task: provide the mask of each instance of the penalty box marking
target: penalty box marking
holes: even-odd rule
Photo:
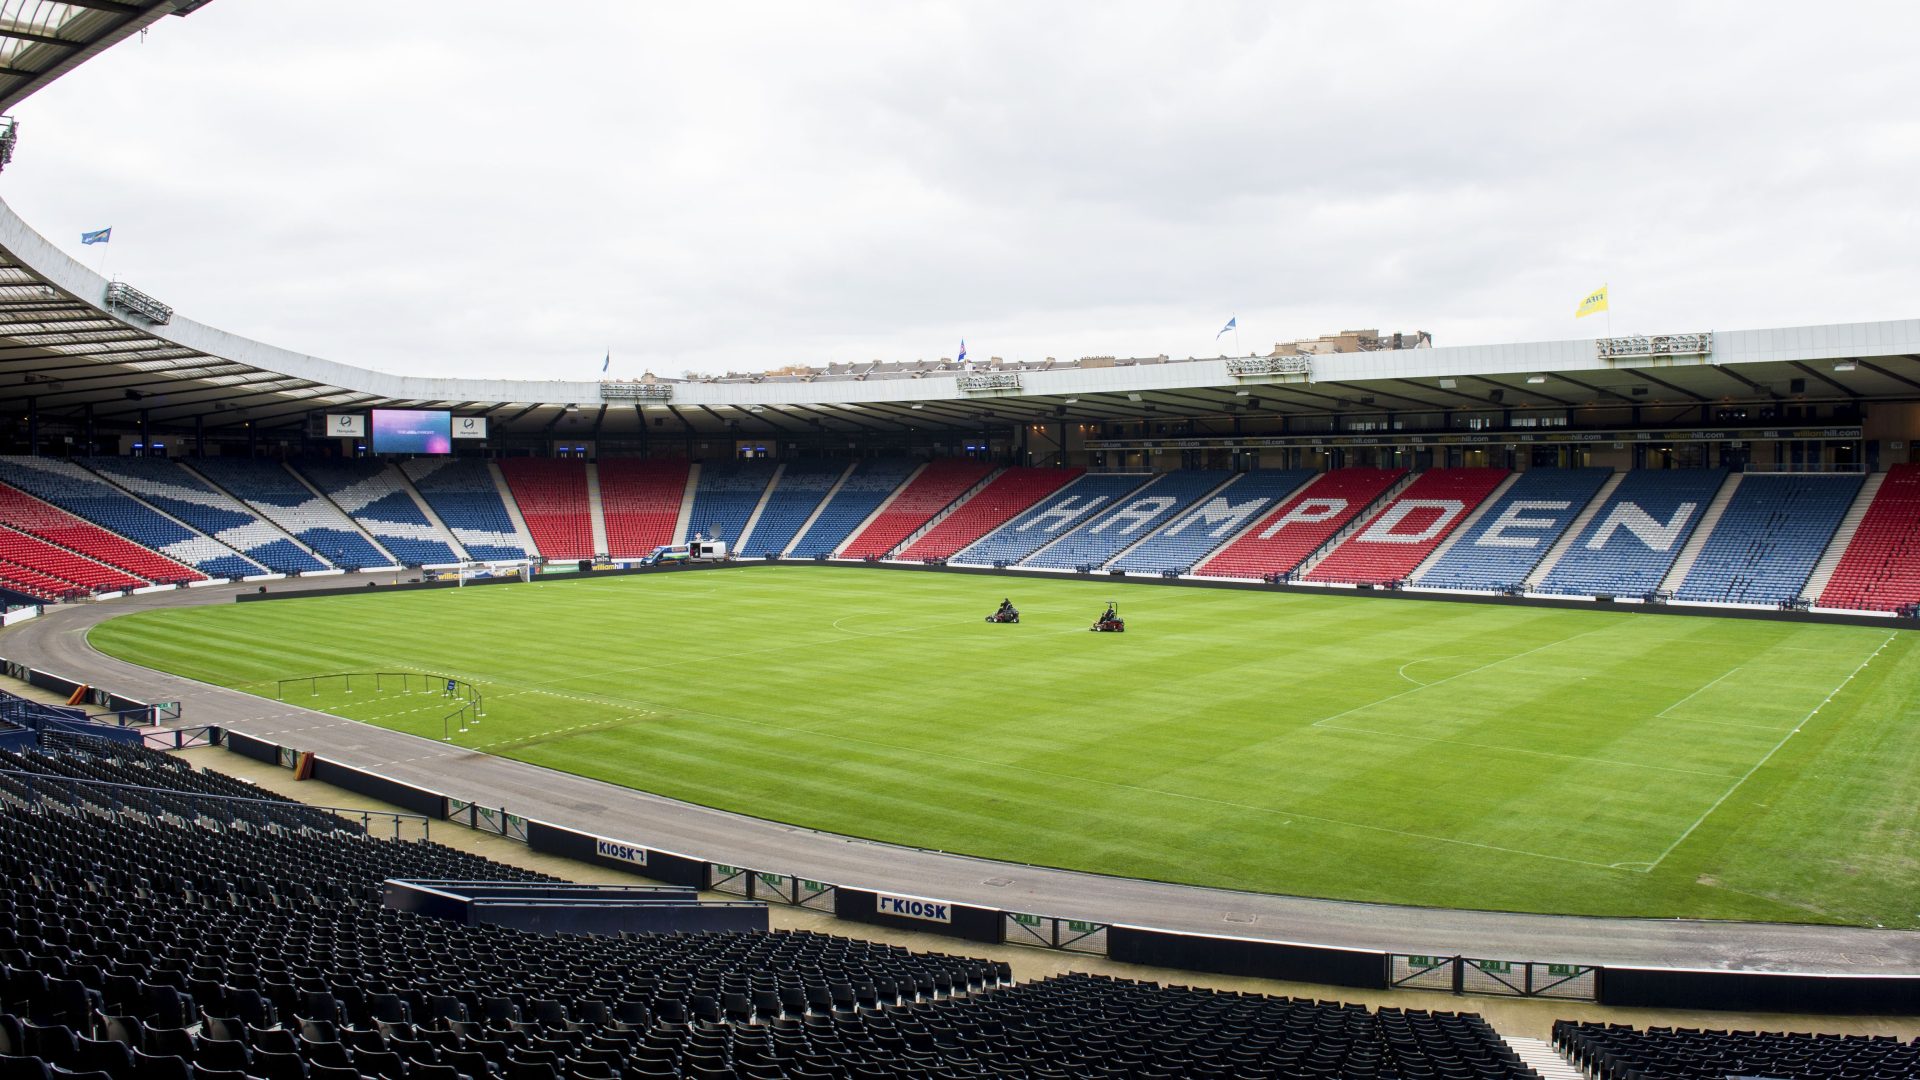
[[[1846,688],[1898,635],[1898,631],[1890,632],[1880,645],[1829,691],[1825,698],[1816,705],[1775,744],[1765,755],[1740,777],[1654,860],[1638,872],[1649,873],[1655,869],[1683,843],[1742,786],[1765,765],[1828,704]]]

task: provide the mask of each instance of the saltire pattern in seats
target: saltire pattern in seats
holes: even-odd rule
[[[1325,473],[1303,491],[1195,570],[1198,575],[1213,577],[1261,578],[1271,574],[1290,573],[1405,475],[1404,469],[1347,468]]]
[[[26,534],[143,579],[140,583],[175,584],[206,579],[206,575],[193,568],[9,486],[0,485],[0,523],[15,531]]]
[[[472,557],[486,561],[529,558],[497,489],[490,469],[484,461],[441,457],[421,457],[408,460],[401,466],[415,487]]]
[[[688,539],[726,540],[730,547],[737,544],[744,528],[772,479],[776,466],[773,462],[756,460],[702,463],[688,523]]]
[[[1819,600],[1822,606],[1866,610],[1894,611],[1907,604],[1920,603],[1920,464],[1898,464],[1889,469]]]
[[[541,556],[550,559],[585,559],[594,556],[593,534],[584,461],[564,459],[510,458],[499,464],[527,528]]]
[[[1656,591],[1728,474],[1720,469],[1691,470],[1637,470],[1629,472],[1539,586],[1541,592],[1581,595],[1616,595],[1641,596]]]
[[[955,554],[952,561],[963,564],[990,565],[997,562],[1017,563],[1065,535],[1142,486],[1148,478],[1138,474],[1093,474],[1083,476],[1018,515],[999,528]]]
[[[675,532],[688,481],[689,465],[685,460],[606,459],[596,464],[602,507],[610,557],[631,558],[650,554],[656,547],[673,544],[679,539]]]
[[[1508,475],[1507,470],[1490,468],[1451,468],[1426,471],[1337,547],[1304,577],[1308,581],[1382,584],[1405,580]]]
[[[863,558],[884,556],[916,530],[988,476],[994,468],[982,462],[957,458],[940,458],[930,462],[850,541],[841,549],[841,557]]]
[[[248,565],[217,576],[244,576],[267,572],[294,574],[327,570],[331,565],[307,551],[281,530],[226,493],[219,491],[172,460],[156,458],[97,458],[86,459],[89,467],[101,477],[158,509],[243,555]]]
[[[405,565],[451,564],[459,559],[444,533],[432,524],[411,496],[397,467],[375,459],[328,460],[297,461],[294,468]]]
[[[201,458],[190,461],[193,468],[342,569],[395,566],[394,557],[371,544],[340,510],[316,494],[286,467],[272,460],[239,458]]]
[[[1081,475],[1082,469],[1013,467],[1005,470],[899,554],[900,559],[948,558]]]
[[[781,554],[836,482],[847,470],[848,462],[842,461],[800,459],[785,465],[752,530],[740,548],[742,555],[758,557]]]
[[[1571,469],[1534,469],[1521,473],[1493,505],[1416,581],[1420,586],[1481,591],[1506,591],[1521,588],[1529,575],[1613,474],[1606,468],[1575,468]]]
[[[1107,568],[1137,574],[1188,573],[1247,526],[1318,475],[1310,470],[1255,470],[1238,475],[1227,486],[1212,495],[1198,499],[1190,509],[1175,515],[1169,525],[1111,561]]]
[[[169,507],[149,505],[74,462],[43,458],[16,457],[0,459],[0,479],[46,502],[213,577],[241,577],[278,569],[269,562],[237,554],[235,540],[260,539],[255,533],[229,538],[206,535],[208,529],[178,514],[168,517]],[[269,539],[277,539],[305,560],[302,569],[320,570],[325,568],[252,515],[227,520],[229,527],[249,522]],[[148,462],[171,468],[171,463],[156,459],[91,459],[96,462]]]
[[[1071,570],[1085,566],[1099,567],[1182,512],[1207,493],[1226,483],[1235,474],[1222,470],[1179,470],[1161,474],[1132,494],[1116,500],[1053,544],[1022,561],[1023,567]]]
[[[1704,602],[1777,604],[1798,597],[1864,482],[1860,474],[1790,474],[1746,473],[1676,592],[1675,599]]]
[[[797,558],[831,555],[917,468],[917,462],[900,458],[879,458],[860,461],[821,510],[813,522],[792,544],[790,555]]]

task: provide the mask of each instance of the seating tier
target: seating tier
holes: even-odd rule
[[[1015,467],[1007,469],[898,555],[902,559],[948,558],[1080,476],[1084,470],[1076,468],[1068,469]]]
[[[967,459],[941,458],[929,462],[885,508],[840,551],[841,557],[863,558],[884,556],[916,530],[991,473],[991,465]]]
[[[1742,480],[1675,594],[1677,599],[1700,602],[1778,604],[1798,597],[1859,491],[1864,478],[1859,474],[1783,474],[1747,473]]]
[[[1821,606],[1862,610],[1890,611],[1920,601],[1920,464],[1899,464],[1889,469],[1819,600]]]
[[[1550,593],[1641,596],[1657,590],[1726,477],[1724,469],[1695,470],[1637,470],[1627,473],[1611,496],[1540,584],[1539,591]]]
[[[1141,487],[1149,478],[1138,474],[1092,474],[1079,477],[952,556],[954,562],[981,565],[1019,562],[1089,521]]]
[[[1405,580],[1508,475],[1507,470],[1486,468],[1435,469],[1421,474],[1360,529],[1330,552],[1306,577],[1306,581],[1383,584]]]
[[[1208,577],[1257,578],[1290,572],[1405,475],[1405,470],[1391,469],[1351,468],[1329,471],[1196,569],[1195,574]]]
[[[1613,473],[1603,468],[1572,469],[1535,469],[1522,473],[1507,490],[1416,583],[1423,586],[1482,591],[1502,591],[1518,589]]]
[[[861,460],[821,510],[818,516],[792,546],[791,557],[806,558],[833,554],[848,538],[918,467],[918,462],[897,458],[876,458]]]
[[[555,560],[587,559],[595,556],[585,462],[571,459],[509,458],[499,464],[527,528],[541,557]]]
[[[611,557],[632,558],[650,554],[656,547],[676,543],[675,531],[688,482],[689,464],[684,460],[609,459],[597,464],[603,514]]]
[[[440,457],[419,457],[403,462],[401,467],[415,487],[472,557],[486,561],[529,558],[485,461]]]

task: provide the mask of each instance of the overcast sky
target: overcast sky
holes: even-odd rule
[[[1215,331],[1237,314],[1242,353],[1341,328],[1428,329],[1444,345],[1604,334],[1602,318],[1572,319],[1579,297],[1609,282],[1615,331],[1686,331],[1897,318],[1920,314],[1915,194],[1920,185],[1919,5],[1332,3],[639,4],[624,0],[218,0],[99,56],[19,107],[21,148],[0,180],[0,197],[56,243],[204,323],[337,361],[412,374],[593,378],[610,350],[615,376],[952,356],[964,336],[970,356],[1218,355]],[[111,245],[80,248],[81,230],[113,226]]]

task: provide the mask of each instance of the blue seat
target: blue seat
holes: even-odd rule
[[[187,518],[186,526],[168,517],[169,507],[149,505],[75,462],[44,458],[0,457],[0,480],[84,519],[214,577],[237,577],[263,572],[263,567],[241,556],[234,546],[215,537]],[[90,460],[146,461],[132,458]],[[153,459],[159,465],[171,467],[165,460]]]
[[[1086,566],[1099,567],[1191,506],[1197,500],[1235,475],[1225,470],[1177,470],[1154,477],[1149,484],[1117,500],[1048,547],[1026,558],[1020,565],[1027,567],[1070,570]]]
[[[1422,586],[1468,590],[1501,591],[1520,586],[1613,473],[1603,468],[1570,469],[1533,469],[1521,474],[1500,498],[1415,582]]]
[[[818,517],[792,545],[790,557],[807,558],[830,554],[846,542],[852,534],[917,468],[917,463],[906,459],[880,458],[861,461],[819,513]]]
[[[1629,472],[1539,586],[1541,592],[1580,595],[1643,595],[1657,590],[1728,474],[1722,469],[1691,470],[1637,470]]]
[[[377,460],[351,459],[345,460],[294,462],[294,468],[406,566],[453,563],[459,559],[441,531],[430,522],[406,489],[406,482],[396,466]]]
[[[1111,561],[1108,568],[1137,574],[1185,573],[1233,537],[1238,531],[1271,510],[1318,474],[1311,470],[1255,470],[1241,474],[1224,489],[1176,515],[1162,529],[1124,555]]]
[[[477,559],[522,559],[528,557],[486,462],[477,460],[425,457],[407,460],[401,467],[412,484],[471,555]]]
[[[772,479],[776,465],[769,461],[723,461],[702,465],[688,524],[688,535],[736,544],[746,523]]]
[[[847,468],[847,461],[798,460],[786,464],[747,540],[739,549],[739,554],[757,557],[781,554]]]
[[[1083,475],[955,554],[950,561],[961,564],[988,565],[998,562],[1017,563],[1079,527],[1144,485],[1148,478],[1138,474],[1109,474]]]
[[[1744,476],[1675,595],[1678,599],[1702,602],[1776,604],[1798,597],[1865,480],[1861,474],[1783,474],[1749,473]]]

